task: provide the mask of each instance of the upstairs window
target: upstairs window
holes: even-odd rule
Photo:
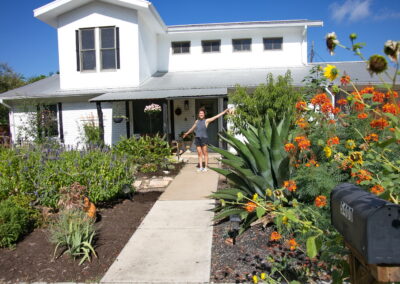
[[[117,49],[116,32],[116,28],[114,27],[101,27],[100,30],[100,48],[101,64],[101,68],[104,69],[116,69],[117,67]]]
[[[99,28],[87,28],[76,30],[76,49],[77,71],[96,71],[96,58],[98,55],[98,48],[100,49],[99,56],[101,70],[114,69],[119,69],[120,67],[119,27],[101,27]],[[98,38],[100,42],[96,44],[96,40],[95,33],[99,33]]]
[[[171,47],[172,45],[172,53],[175,54],[181,54],[190,53],[190,41],[185,41],[183,42],[172,42]]]
[[[252,39],[233,39],[232,42],[233,47],[233,51],[237,52],[240,51],[251,51],[251,49]]]
[[[280,38],[264,38],[263,40],[264,46],[264,50],[281,50],[282,48],[283,38],[279,37]]]
[[[220,52],[221,41],[219,40],[205,40],[207,41],[202,41],[202,48],[204,53],[219,52]]]
[[[95,70],[96,68],[96,61],[95,38],[95,30],[96,29],[93,28],[89,29],[82,29],[79,31],[80,39],[80,45],[79,43],[80,49],[80,70],[85,71],[91,70]]]

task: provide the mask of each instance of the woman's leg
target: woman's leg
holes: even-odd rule
[[[203,168],[202,167],[202,163],[203,159],[202,157],[203,153],[202,152],[202,148],[201,146],[197,146],[196,149],[197,149],[198,157],[199,165],[199,169]]]
[[[202,152],[204,156],[205,164],[205,168],[208,168],[208,149],[207,145],[203,145],[202,148]]]

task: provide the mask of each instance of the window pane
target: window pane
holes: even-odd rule
[[[101,48],[115,48],[115,28],[101,28]]]
[[[212,47],[212,51],[217,52],[221,51],[220,50],[220,41],[215,41],[214,43],[213,41]]]
[[[233,45],[234,52],[235,51],[250,51],[251,49],[251,44],[252,40],[250,39],[238,39],[232,41]]]
[[[109,50],[102,50],[102,69],[115,69],[116,67],[116,62],[115,49],[111,49]]]
[[[283,39],[281,38],[264,38],[264,49],[267,50],[273,50],[282,49],[282,45]]]
[[[89,51],[82,51],[82,70],[93,70],[96,68],[96,64],[95,51],[93,50]]]
[[[94,29],[84,29],[80,31],[81,33],[81,42],[82,46],[81,48],[82,50],[89,49],[93,49],[95,48],[95,44]]]
[[[211,52],[211,47],[210,43],[206,42],[203,44],[203,52]]]
[[[172,42],[171,44],[172,50],[174,54],[183,53],[189,53],[190,51],[190,42]]]

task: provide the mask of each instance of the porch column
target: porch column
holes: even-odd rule
[[[96,102],[97,111],[99,123],[99,129],[100,139],[104,144],[104,125],[103,114],[101,106],[101,102]]]

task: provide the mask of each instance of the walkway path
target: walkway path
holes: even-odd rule
[[[102,283],[209,283],[210,275],[212,235],[213,230],[211,225],[213,202],[206,197],[217,189],[218,179],[218,174],[210,170],[205,173],[197,173],[194,160],[190,158],[191,162],[187,164],[166,190],[150,211],[101,281]]]

